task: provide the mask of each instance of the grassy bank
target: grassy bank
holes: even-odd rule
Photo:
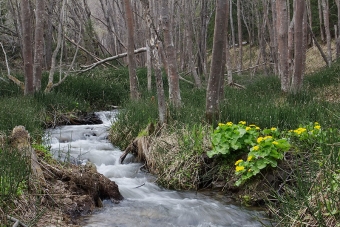
[[[246,76],[235,76],[235,82],[244,85],[247,89],[239,89],[232,87],[226,87],[224,100],[221,105],[221,123],[233,122],[234,126],[244,131],[250,125],[257,125],[262,130],[258,131],[253,128],[255,143],[258,137],[270,135],[264,130],[275,128],[279,131],[273,140],[269,139],[271,148],[270,153],[275,155],[276,151],[271,143],[286,139],[290,145],[282,157],[278,155],[276,167],[269,163],[257,174],[236,187],[234,183],[243,175],[242,165],[238,165],[241,174],[235,175],[235,162],[242,159],[244,163],[248,162],[250,150],[254,151],[254,144],[250,143],[243,147],[234,147],[230,155],[218,153],[210,158],[206,155],[212,150],[212,136],[214,128],[205,123],[205,90],[195,89],[191,84],[181,81],[181,93],[183,106],[179,111],[168,105],[167,117],[168,125],[163,128],[160,135],[154,133],[149,138],[154,141],[152,153],[153,169],[158,175],[158,183],[168,188],[183,189],[198,189],[220,185],[221,189],[239,191],[240,200],[245,204],[252,204],[252,200],[267,199],[267,204],[277,220],[284,225],[297,225],[307,222],[320,225],[331,226],[339,220],[339,173],[340,168],[339,151],[339,136],[338,127],[340,123],[339,63],[314,74],[306,76],[304,91],[297,95],[286,95],[281,93],[279,79],[273,76],[265,77],[258,75],[253,78]],[[123,150],[137,137],[146,136],[145,129],[151,123],[156,124],[158,117],[155,85],[150,93],[146,88],[146,69],[138,69],[138,75],[141,94],[140,102],[128,102],[129,95],[128,69],[114,70],[92,71],[91,73],[77,77],[70,77],[59,87],[48,94],[39,93],[30,97],[23,97],[21,91],[10,82],[0,84],[0,130],[8,135],[15,125],[24,125],[35,141],[39,143],[42,133],[48,122],[66,113],[76,114],[98,110],[110,109],[113,105],[122,107],[118,119],[111,128],[111,141]],[[18,196],[24,187],[25,180],[19,179],[14,181],[18,186],[8,198]],[[314,128],[319,129],[314,122],[318,122],[321,128],[319,136],[312,136]],[[263,189],[257,185],[266,185],[268,194],[257,193]],[[265,151],[267,144],[261,142],[257,146]],[[303,132],[298,130],[295,134],[289,131],[305,128]],[[6,159],[0,161],[7,163],[8,155]],[[45,74],[43,83],[47,83]],[[165,82],[165,93],[168,89]],[[269,179],[274,178],[274,183]]]
[[[195,189],[203,187],[209,187],[221,183],[224,190],[238,191],[239,199],[245,204],[255,204],[251,201],[260,202],[264,199],[277,220],[284,225],[300,225],[304,223],[331,224],[339,221],[338,183],[340,165],[339,158],[339,133],[338,128],[340,124],[339,107],[339,62],[331,67],[307,76],[304,82],[304,91],[297,95],[288,95],[280,93],[280,84],[278,78],[258,76],[251,78],[244,76],[235,76],[235,82],[244,85],[247,89],[226,88],[224,101],[221,105],[221,123],[231,122],[238,124],[241,120],[246,122],[245,127],[253,124],[261,128],[260,136],[270,135],[264,131],[275,127],[280,132],[274,140],[269,139],[269,143],[285,140],[289,143],[289,149],[284,152],[282,156],[278,157],[275,163],[269,163],[255,176],[243,183],[237,188],[234,183],[243,175],[235,175],[235,161],[242,159],[246,162],[250,146],[238,149],[229,156],[218,154],[209,159],[206,155],[212,148],[210,140],[213,128],[206,124],[204,116],[205,106],[205,91],[194,89],[191,85],[181,81],[181,92],[183,107],[178,111],[168,105],[168,127],[162,130],[161,136],[151,135],[151,141],[159,140],[154,145],[152,164],[153,171],[158,174],[158,182],[167,188],[186,189]],[[111,139],[113,143],[123,149],[135,138],[144,135],[143,131],[151,122],[157,122],[157,104],[152,97],[155,93],[144,93],[142,101],[137,103],[127,102],[123,104],[123,108],[111,130]],[[315,130],[319,128],[321,124],[320,135],[314,137]],[[265,188],[260,185],[266,186],[265,193],[258,193]],[[319,199],[321,194],[326,194],[325,198]],[[273,150],[274,155],[277,150]]]
[[[42,215],[52,211],[54,206],[58,207],[58,205],[47,207],[42,203],[45,192],[41,191],[40,184],[31,176],[30,161],[29,159],[10,145],[13,141],[8,137],[15,126],[22,125],[28,130],[34,147],[40,151],[47,149],[40,145],[42,136],[46,127],[56,125],[65,117],[75,117],[80,114],[84,114],[94,111],[110,109],[114,106],[121,105],[129,96],[129,91],[128,74],[126,69],[121,69],[117,70],[110,70],[96,71],[76,77],[69,77],[65,82],[50,93],[46,94],[42,92],[31,96],[24,97],[22,91],[15,85],[9,81],[1,81],[0,86],[0,226],[12,226],[6,215],[13,216],[33,225],[40,219]],[[44,75],[42,88],[47,82],[47,74]],[[50,222],[59,220],[51,217]],[[65,215],[59,214],[60,218]]]

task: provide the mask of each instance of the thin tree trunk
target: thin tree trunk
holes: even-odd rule
[[[130,96],[132,100],[137,100],[139,96],[138,92],[138,88],[136,71],[136,67],[134,49],[134,24],[133,20],[134,18],[130,0],[124,0],[125,14],[127,27],[128,45],[127,44],[128,50],[127,49],[128,57],[129,70],[130,90]]]
[[[338,33],[336,35],[336,55],[338,59],[340,56],[340,0],[336,0],[337,6],[338,21],[337,26]]]
[[[199,44],[198,63],[198,68],[199,74],[203,74],[205,78],[206,82],[208,80],[208,76],[206,64],[207,54],[206,55],[207,41],[207,36],[208,16],[208,1],[206,0],[201,0],[202,7],[201,8],[201,26],[199,40]]]
[[[330,68],[332,61],[332,57],[331,40],[330,28],[329,21],[329,11],[328,0],[321,0],[322,2],[323,13],[324,23],[325,30],[328,53],[327,60],[328,58],[328,65]]]
[[[57,45],[52,55],[51,62],[51,68],[49,72],[49,76],[48,83],[46,87],[44,92],[46,93],[50,92],[53,86],[54,75],[56,68],[56,63],[57,59],[56,59],[60,49],[63,35],[61,34],[63,33],[62,28],[64,22],[63,19],[63,12],[64,14],[66,0],[62,0],[62,5],[60,11],[59,19],[60,19],[58,27],[57,41]]]
[[[201,80],[197,72],[194,60],[193,49],[193,23],[191,15],[189,15],[192,11],[192,9],[191,2],[186,2],[187,6],[187,13],[189,16],[186,24],[187,25],[186,32],[187,33],[186,40],[186,45],[188,58],[188,65],[193,77],[195,82],[195,86],[200,89],[202,88],[202,85]]]
[[[25,87],[24,94],[26,95],[33,94],[34,92],[34,88],[33,67],[33,50],[32,46],[31,27],[31,12],[29,2],[29,0],[22,0],[21,3],[21,8],[22,30],[22,38],[23,36],[22,44],[24,65],[25,83]]]
[[[318,9],[320,29],[321,41],[324,42],[325,42],[326,38],[325,40],[325,36],[323,26],[323,13],[321,1],[323,0],[318,0]],[[311,24],[310,25],[311,27]]]
[[[162,76],[161,67],[161,63],[160,59],[159,52],[156,46],[162,46],[158,39],[157,33],[155,31],[152,22],[152,18],[150,14],[150,5],[148,0],[141,0],[142,3],[145,10],[144,16],[146,21],[149,28],[151,39],[150,37],[150,42],[151,43],[146,46],[150,46],[151,54],[152,52],[151,59],[151,60],[154,65],[156,82],[157,94],[158,105],[159,119],[160,123],[162,124],[166,122],[166,107],[164,91]]]
[[[238,46],[239,50],[238,53],[239,57],[238,64],[237,63],[238,67],[237,68],[239,72],[240,75],[243,68],[243,60],[242,62],[243,57],[242,34],[241,14],[241,9],[240,0],[237,0],[237,13],[238,31]]]
[[[147,88],[149,92],[151,92],[152,86],[152,54],[149,43],[149,39],[146,43],[147,53],[147,59],[146,63],[147,67]]]
[[[35,44],[34,63],[33,71],[35,91],[40,91],[41,87],[42,69],[43,52],[44,48],[43,47],[44,23],[45,7],[44,0],[36,0],[36,7],[35,14],[36,18],[35,33],[35,39],[34,46]]]
[[[171,103],[177,108],[181,106],[181,100],[179,84],[179,76],[177,72],[176,55],[176,51],[173,43],[172,36],[169,11],[169,4],[168,0],[162,0],[162,8],[161,12],[162,22],[162,27],[164,38],[164,42],[166,50],[168,66],[169,68],[168,72],[169,84],[169,98]]]

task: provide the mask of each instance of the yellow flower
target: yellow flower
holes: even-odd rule
[[[257,143],[259,143],[265,139],[263,137],[259,137],[257,140]]]
[[[252,130],[251,129],[251,127],[246,127],[246,131]]]
[[[302,127],[299,128],[293,131],[295,132],[295,133],[299,135],[307,130],[306,128],[300,128]]]
[[[253,158],[253,156],[249,155],[251,156],[248,156],[247,160],[248,162],[252,160]]]
[[[231,122],[227,122],[226,126],[227,125],[228,126],[232,126],[234,124]]]
[[[250,124],[249,127],[256,127],[256,125],[254,124]]]
[[[246,121],[240,121],[239,124],[245,125],[246,123]]]
[[[226,124],[220,123],[219,122],[218,126],[222,126]]]
[[[265,140],[270,139],[273,137],[271,136],[265,136],[263,139]]]
[[[315,125],[319,125],[319,123],[317,122],[314,123]]]
[[[260,127],[256,127],[256,130],[260,130]]]
[[[236,166],[236,172],[239,172],[244,170],[246,168],[243,166]]]
[[[272,144],[276,145],[280,144],[276,141],[273,141]]]
[[[278,129],[274,127],[273,128],[272,126],[271,131],[276,131]]]
[[[320,130],[321,126],[319,125],[314,126],[315,129]]]
[[[258,151],[260,147],[259,146],[255,146],[254,145],[253,150]]]
[[[235,165],[237,165],[242,162],[244,161],[241,159],[237,161],[236,160]]]

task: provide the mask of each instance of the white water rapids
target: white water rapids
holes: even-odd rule
[[[90,161],[96,165],[98,172],[104,175],[117,183],[120,191],[125,199],[118,204],[113,204],[108,201],[104,201],[104,207],[95,212],[95,213],[84,218],[85,226],[92,227],[98,226],[137,227],[196,227],[257,226],[262,226],[259,220],[263,218],[262,212],[250,211],[245,209],[199,193],[191,192],[182,192],[164,189],[158,186],[154,183],[155,177],[140,170],[142,163],[133,163],[133,156],[128,156],[125,161],[125,164],[119,164],[119,158],[122,153],[122,151],[115,147],[107,140],[108,130],[117,113],[116,111],[105,111],[96,113],[102,120],[104,124],[96,125],[83,125],[63,126],[47,130],[46,143],[50,145],[55,158],[65,161],[76,162],[80,164]]]

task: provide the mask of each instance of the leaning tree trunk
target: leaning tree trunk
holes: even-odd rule
[[[180,107],[181,105],[181,100],[179,84],[179,76],[177,71],[176,56],[176,50],[173,43],[170,20],[169,9],[169,1],[167,0],[162,0],[162,8],[161,13],[162,23],[162,27],[164,38],[164,43],[166,51],[168,65],[169,69],[168,68],[169,88],[169,98],[171,103],[176,107]]]
[[[289,81],[288,76],[289,78],[288,56],[288,29],[287,4],[286,0],[276,0],[277,22],[276,27],[277,31],[278,43],[278,51],[279,69],[279,73],[281,81],[281,90],[284,92],[288,92],[289,86]]]
[[[128,61],[129,67],[128,65],[129,70],[130,90],[130,96],[132,100],[137,100],[139,95],[138,94],[137,78],[136,71],[136,67],[134,49],[134,27],[133,20],[134,18],[130,0],[124,0],[125,14],[127,27],[128,45],[127,54],[128,52]]]
[[[26,95],[33,94],[34,92],[33,68],[33,50],[32,46],[31,27],[31,13],[30,7],[29,0],[22,0],[21,3],[21,8],[22,30],[22,36],[23,38],[22,43],[23,57],[24,65],[25,83],[25,87],[24,94]]]
[[[40,91],[41,87],[42,70],[43,50],[43,43],[44,27],[44,23],[45,7],[44,0],[36,0],[36,6],[35,15],[36,19],[35,32],[35,40],[34,47],[35,45],[33,73],[34,81],[34,86],[36,91]]]
[[[225,28],[227,21],[226,12],[228,8],[225,0],[217,0],[216,7],[215,25],[213,45],[212,59],[210,73],[208,83],[206,99],[206,118],[208,122],[212,123],[218,120],[219,115],[220,93],[220,85],[221,79],[224,75],[222,70],[223,68],[223,57],[226,39],[226,30],[221,28]]]

